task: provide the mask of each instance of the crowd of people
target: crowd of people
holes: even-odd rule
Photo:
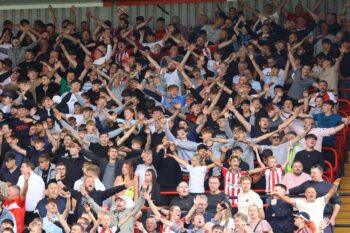
[[[97,232],[190,233],[310,233],[333,232],[341,203],[337,191],[341,179],[324,180],[325,159],[332,164],[334,160],[321,151],[323,146],[334,146],[337,132],[344,130],[350,122],[349,117],[339,115],[337,98],[348,98],[347,93],[338,93],[338,86],[350,88],[350,21],[346,18],[350,3],[345,2],[339,13],[318,11],[323,1],[319,0],[312,6],[297,4],[293,13],[284,7],[289,0],[273,1],[256,10],[243,1],[225,11],[218,7],[212,19],[197,5],[198,22],[184,26],[179,16],[172,16],[169,22],[162,17],[138,16],[134,24],[126,12],[116,11],[116,25],[111,24],[112,19],[100,19],[90,13],[77,25],[76,7],[71,7],[71,18],[58,23],[54,8],[50,7],[51,22],[21,20],[20,22],[4,21],[0,42],[0,145],[0,228],[2,233],[22,232],[73,233]]]

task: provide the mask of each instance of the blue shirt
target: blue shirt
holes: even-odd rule
[[[54,222],[56,222],[60,222],[59,221],[57,216],[54,216],[52,220],[54,221],[53,223],[52,221],[49,220],[48,216],[47,216],[43,218],[43,224],[42,228],[47,232],[59,233],[63,233],[63,232],[62,228],[58,227]]]
[[[341,123],[342,122],[342,118],[340,115],[336,114],[326,115],[323,113],[318,113],[320,114],[316,114],[313,116],[315,120],[316,126],[316,127],[321,128],[331,128],[335,127]],[[323,138],[323,146],[333,146],[335,142],[336,138],[335,134],[330,136],[326,137]]]
[[[185,97],[184,95],[182,96],[178,96],[174,98],[173,96],[169,96],[169,98],[173,104],[181,103],[181,107],[185,106]],[[165,99],[167,98],[162,97],[162,104],[163,104],[167,107],[171,109],[174,109],[172,105]]]

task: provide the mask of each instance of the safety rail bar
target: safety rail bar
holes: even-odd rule
[[[340,197],[345,196],[349,196],[350,198],[350,192],[338,192],[338,194]],[[295,198],[302,197],[306,197],[303,195],[288,195],[290,197]],[[259,195],[261,199],[262,198],[267,198],[271,195]],[[142,211],[148,210],[151,208],[149,207],[144,207],[143,206]],[[237,199],[237,196],[230,196],[227,198],[232,199]],[[156,207],[163,208],[167,208],[170,206],[158,206]],[[233,204],[230,206],[233,208],[237,208],[237,205]],[[161,194],[164,193],[178,193],[175,191],[173,192],[161,192]],[[268,204],[265,204],[263,205],[265,208],[269,206]],[[174,195],[172,194],[163,194],[166,195]],[[266,191],[264,190],[262,191],[264,192]],[[253,191],[255,191],[254,189]],[[263,190],[259,190],[261,191]],[[350,227],[350,224],[349,225]]]

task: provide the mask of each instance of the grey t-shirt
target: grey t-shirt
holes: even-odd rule
[[[114,183],[115,177],[115,164],[109,163],[107,163],[103,177],[102,182],[104,185],[106,189],[112,188]]]
[[[315,78],[311,77],[302,78],[302,74],[301,69],[297,69],[294,73],[294,79],[292,85],[289,90],[288,95],[290,97],[295,100],[299,100],[299,99],[303,98],[303,92],[308,90],[308,88],[314,83],[314,79]]]
[[[283,164],[284,164],[287,159],[288,149],[287,147],[289,142],[287,142],[282,144],[281,144],[277,146],[267,145],[262,145],[261,148],[262,150],[266,149],[270,149],[273,153],[273,157],[274,156],[277,158],[278,164],[282,165]]]

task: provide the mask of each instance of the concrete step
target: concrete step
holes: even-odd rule
[[[337,219],[348,219],[349,222],[348,223],[350,222],[349,219],[350,221],[350,212],[339,212],[338,217],[337,215]],[[342,210],[342,205],[341,208]]]
[[[350,212],[350,203],[343,203],[343,201],[340,209],[340,212]]]
[[[344,219],[337,218],[336,220],[336,224],[349,224],[349,219],[344,218]],[[348,231],[349,233],[349,228]]]
[[[340,185],[340,190],[345,190],[350,191],[350,183],[348,183],[342,182]]]
[[[334,233],[349,233],[349,231],[350,231],[348,227],[336,227]]]
[[[343,205],[346,206],[344,205],[350,204],[350,197],[341,197],[341,203],[342,203],[341,207],[343,207]]]

